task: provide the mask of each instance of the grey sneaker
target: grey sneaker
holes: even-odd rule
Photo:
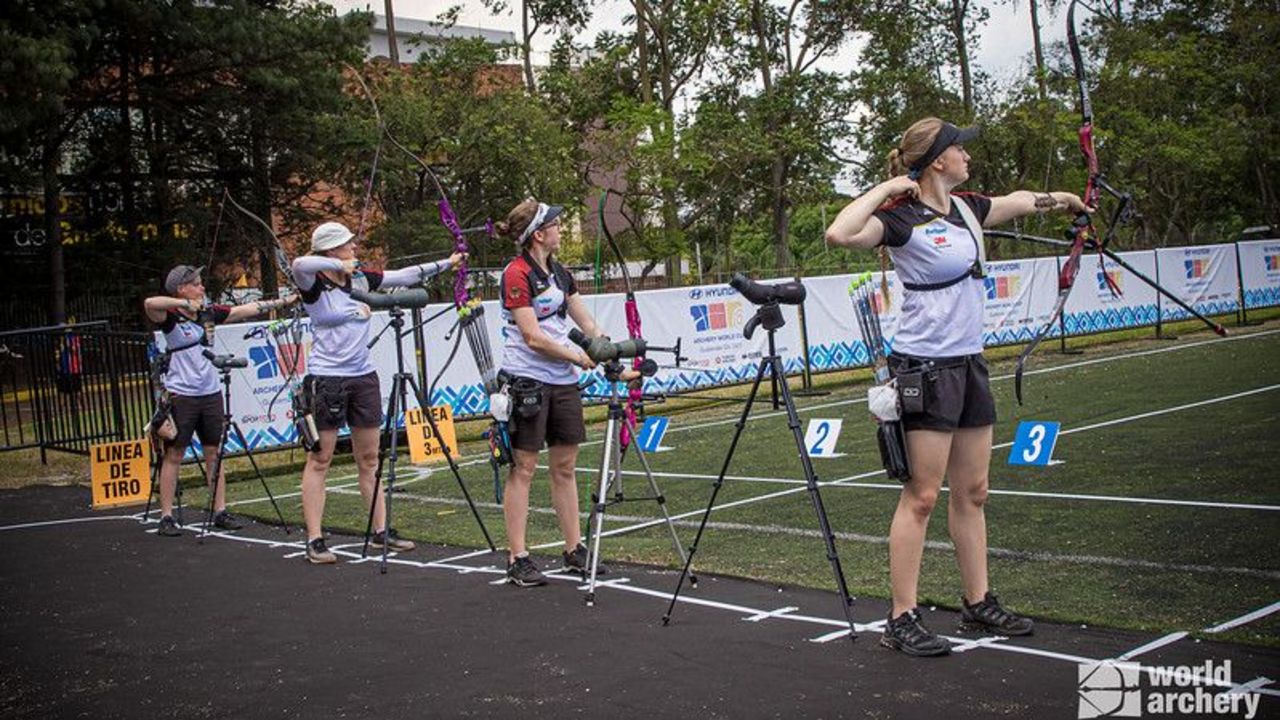
[[[384,545],[390,550],[396,552],[407,552],[415,549],[416,545],[414,542],[401,538],[393,527],[392,528],[387,530],[378,532],[371,536],[369,543],[371,547],[381,549]]]
[[[586,578],[590,572],[590,552],[584,544],[579,543],[572,552],[564,551],[562,555],[564,565],[567,570],[581,574]],[[607,575],[610,569],[601,561],[597,566],[596,575]]]
[[[244,524],[237,518],[228,511],[224,509],[216,513],[214,517],[213,523],[217,528],[225,530],[238,530],[243,528]]]
[[[545,575],[541,572],[527,555],[515,558],[507,567],[507,581],[521,587],[530,587],[544,585],[547,581]]]
[[[337,562],[337,558],[335,554],[328,549],[324,538],[320,537],[308,542],[306,548],[306,559],[313,564],[332,564]]]
[[[162,517],[158,524],[156,533],[158,536],[173,537],[180,536],[181,532],[178,527],[173,517],[167,515]]]
[[[1034,634],[1034,623],[1031,619],[1006,610],[1000,604],[996,595],[988,590],[982,601],[971,605],[961,596],[962,606],[959,628],[960,632],[989,632],[1009,636],[1022,636]]]
[[[919,609],[915,608],[902,614],[896,618],[890,618],[886,624],[880,643],[884,646],[916,657],[945,655],[950,653],[950,646],[948,642],[929,631],[923,624]]]

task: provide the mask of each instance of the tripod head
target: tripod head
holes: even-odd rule
[[[231,369],[244,368],[248,366],[248,359],[228,354],[224,355],[215,354],[212,350],[206,348],[202,352],[203,356],[209,360],[214,367],[224,374],[229,373]]]
[[[799,305],[805,300],[807,292],[803,284],[797,281],[774,284],[757,283],[741,273],[735,273],[729,284],[749,301],[759,306],[757,313],[745,324],[743,332],[745,338],[751,339],[757,327],[763,325],[768,332],[772,333],[786,324],[780,308],[780,304]]]

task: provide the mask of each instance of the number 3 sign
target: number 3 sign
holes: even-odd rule
[[[1053,452],[1059,432],[1060,423],[1043,421],[1023,421],[1018,426],[1015,438],[1008,460],[1009,465],[1033,465],[1046,466],[1050,464]]]

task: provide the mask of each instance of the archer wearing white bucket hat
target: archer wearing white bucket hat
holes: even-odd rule
[[[306,363],[308,374],[304,381],[319,439],[309,451],[302,478],[303,511],[307,532],[306,560],[316,564],[336,563],[336,556],[326,547],[322,532],[326,477],[341,426],[350,426],[353,453],[358,470],[358,484],[366,506],[374,502],[374,487],[383,411],[379,380],[368,348],[371,312],[368,306],[352,297],[353,288],[368,292],[384,288],[416,285],[464,260],[463,253],[454,253],[448,259],[395,270],[377,271],[362,269],[356,255],[361,240],[342,223],[329,221],[317,226],[311,236],[311,254],[294,259],[292,272],[311,322],[313,338]],[[386,524],[385,504],[378,502],[374,512],[372,545],[402,552],[414,549],[414,543],[400,538]]]

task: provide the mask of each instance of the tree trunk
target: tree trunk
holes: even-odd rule
[[[271,198],[270,173],[260,128],[255,120],[252,125],[251,145],[252,181],[254,211],[269,225],[274,226]],[[279,288],[276,267],[274,261],[274,246],[275,240],[268,235],[263,237],[262,243],[257,244],[262,292],[264,297],[279,297]]]
[[[974,118],[974,110],[972,80],[964,24],[968,0],[952,0],[953,19],[953,31],[955,35],[958,61],[961,73],[964,107],[967,116],[966,120]]]
[[[49,311],[49,320],[51,324],[61,324],[66,322],[66,298],[64,258],[61,231],[61,221],[60,202],[61,187],[58,170],[61,161],[59,134],[54,127],[46,136],[42,151],[42,174],[44,197],[44,219],[46,240],[49,250],[51,291]]]
[[[783,157],[775,157],[771,173],[772,183],[772,222],[774,234],[775,256],[775,262],[779,271],[790,267],[792,263],[788,241],[789,223],[788,200],[786,194],[786,184],[788,177],[788,166],[787,159]]]
[[[1043,50],[1041,36],[1041,28],[1038,17],[1038,0],[1029,0],[1029,4],[1031,16],[1031,25],[1032,29],[1036,79],[1038,84],[1039,98],[1042,103],[1047,101],[1047,81],[1043,55]]]
[[[522,8],[522,46],[523,62],[526,86],[527,90],[532,93],[536,91],[536,86],[531,57],[531,34],[529,24],[530,19],[529,14],[528,0],[523,0],[521,4]]]

